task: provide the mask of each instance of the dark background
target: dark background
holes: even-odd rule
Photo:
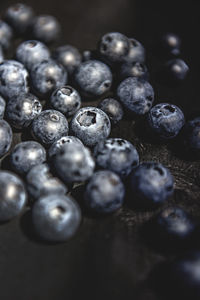
[[[174,252],[164,251],[155,245],[149,245],[139,230],[152,217],[153,213],[149,211],[143,212],[132,209],[126,205],[115,214],[105,218],[94,218],[85,214],[80,229],[75,237],[67,243],[55,245],[48,245],[37,241],[32,232],[29,220],[30,215],[27,211],[23,216],[0,226],[0,297],[4,300],[22,300],[103,299],[124,299],[151,300],[162,299],[162,295],[158,295],[156,290],[151,283],[151,271],[160,263],[175,257]],[[60,20],[63,31],[61,44],[68,43],[77,47],[82,50],[95,48],[97,42],[101,35],[109,31],[119,31],[142,42],[145,46],[149,55],[147,63],[151,74],[151,81],[155,90],[155,102],[171,102],[180,106],[183,110],[187,119],[200,112],[199,71],[200,66],[199,62],[200,48],[199,40],[200,4],[198,0],[183,1],[117,0],[49,0],[33,1],[24,1],[32,6],[38,14],[53,14]],[[137,121],[126,119],[112,131],[112,136],[125,138],[131,141],[136,145],[142,161],[152,160],[161,162],[170,169],[175,178],[175,196],[168,202],[178,204],[197,218],[200,214],[200,186],[199,161],[186,160],[170,145],[157,145],[143,140],[137,130]],[[160,84],[155,78],[154,74],[162,61],[156,54],[155,45],[160,34],[171,31],[180,35],[183,41],[182,56],[190,66],[191,70],[188,79],[180,87],[171,87]],[[1,12],[14,1],[1,0],[0,7]],[[75,191],[73,195],[80,201],[80,193]],[[20,138],[19,134],[16,139]]]

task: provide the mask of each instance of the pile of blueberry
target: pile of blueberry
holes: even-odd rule
[[[28,203],[32,210],[32,222],[36,233],[46,241],[59,242],[67,240],[75,234],[81,222],[81,211],[78,204],[70,195],[73,185],[84,184],[84,206],[95,214],[106,214],[114,212],[122,206],[126,195],[132,194],[132,201],[144,210],[153,209],[165,202],[173,194],[174,180],[169,170],[160,163],[150,162],[139,162],[138,150],[128,141],[121,138],[109,138],[111,127],[116,125],[125,116],[142,118],[146,125],[145,130],[162,142],[177,138],[183,132],[183,146],[191,153],[200,154],[200,117],[185,124],[184,114],[180,108],[170,103],[160,103],[153,106],[154,98],[154,90],[149,81],[149,73],[145,64],[145,49],[139,41],[116,32],[108,33],[103,36],[94,51],[85,51],[81,54],[76,48],[70,45],[61,46],[51,51],[48,46],[60,36],[61,26],[54,17],[47,15],[36,16],[32,8],[23,4],[15,4],[8,8],[0,25],[0,157],[7,156],[9,168],[12,172],[1,169],[0,174],[0,221],[8,221],[20,214]],[[180,208],[171,206],[161,211],[156,220],[158,235],[166,239],[187,240],[194,230],[195,226],[189,216]],[[173,34],[166,34],[161,41],[163,49],[170,57],[165,66],[167,76],[175,81],[182,81],[186,76],[189,69],[185,62],[178,57],[180,53],[180,38]],[[185,273],[190,274],[195,260],[200,260],[198,255],[193,257],[183,267],[183,260],[178,263]],[[22,132],[23,141],[12,147],[13,132]],[[15,37],[18,43],[13,59],[6,59]],[[94,100],[101,97],[98,107],[84,107],[84,100]],[[200,277],[198,272],[198,282],[200,282]]]

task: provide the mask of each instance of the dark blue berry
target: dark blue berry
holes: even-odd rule
[[[4,115],[6,104],[5,100],[0,96],[0,119],[3,119],[4,117]]]
[[[28,93],[22,93],[15,97],[11,98],[8,102],[6,108],[6,116],[12,126],[19,129],[26,127],[28,127],[35,118],[36,116],[40,114],[42,110],[42,106],[40,102],[37,97],[32,94]]]
[[[139,156],[137,151],[135,147],[129,142],[123,139],[119,138],[111,138],[100,142],[96,146],[94,150],[94,157],[95,155],[97,165],[102,168],[107,169],[116,173],[120,176],[125,177],[131,172],[133,168],[137,166],[139,162]]]
[[[130,111],[136,114],[141,115],[147,113],[150,109],[154,100],[154,91],[151,85],[146,81],[140,80],[139,78],[133,77],[129,77],[121,82],[117,90],[117,95],[122,104]]]
[[[0,44],[3,48],[4,49],[8,49],[10,47],[11,41],[13,37],[13,32],[10,26],[6,23],[1,20],[0,21]]]
[[[79,110],[79,109],[81,105],[81,98],[77,90],[76,90],[72,87],[68,85],[69,86],[64,86],[60,88],[53,92],[50,99],[51,106],[55,109],[61,112],[68,117],[69,117],[75,114],[76,111]]]
[[[67,79],[68,77],[66,72],[64,68],[53,60],[49,59],[51,60],[46,60],[41,62],[41,63],[36,64],[31,70],[31,78],[33,87],[36,93],[42,96],[44,96],[48,95],[54,91],[54,90],[63,86],[67,83]]]
[[[25,175],[33,166],[40,164],[46,161],[46,152],[42,145],[41,146],[38,142],[32,141],[25,141],[27,142],[22,142],[16,145],[13,150],[11,154],[11,165],[14,171],[15,171],[19,174]]]
[[[148,123],[152,131],[157,134],[160,138],[166,139],[170,139],[176,137],[185,123],[185,120],[184,115],[180,108],[179,108],[175,105],[167,103],[162,103],[155,105],[150,111],[148,115]]]
[[[180,50],[181,42],[180,37],[173,33],[168,33],[164,34],[161,40],[162,47],[165,52],[170,55],[177,56],[180,54]]]
[[[133,38],[130,38],[129,41],[130,45],[128,54],[124,57],[123,62],[131,63],[134,62],[139,62],[143,63],[145,60],[145,50],[143,46],[140,42]]]
[[[169,61],[168,61],[165,66],[166,74],[169,78],[169,80],[176,81],[183,81],[186,77],[188,75],[189,69],[188,65],[181,59],[173,59]]]
[[[9,99],[9,98],[18,96],[20,93],[24,92],[28,92],[29,88],[28,87],[28,73],[27,71],[22,64],[16,61],[12,60],[7,60],[0,64],[0,94],[4,97]]]
[[[10,220],[20,214],[25,206],[26,202],[26,194],[24,185],[20,178],[14,174],[10,172],[4,171],[0,171],[0,192],[1,196],[0,207],[0,221],[6,221]]]
[[[82,60],[85,61],[92,60],[94,58],[94,54],[92,50],[85,50],[84,52],[83,50],[82,56]]]
[[[98,107],[105,112],[108,116],[110,120],[113,125],[117,124],[123,117],[124,114],[123,109],[120,103],[116,100],[112,98],[107,98],[105,99],[99,103]]]
[[[199,154],[200,152],[200,117],[199,117],[187,122],[184,128],[184,137],[183,137],[186,148],[189,152],[193,152],[197,154]]]
[[[95,96],[99,96],[103,94],[108,91],[111,87],[112,83],[112,74],[108,66],[102,62],[95,60],[90,60],[84,62],[79,65],[75,71],[74,76],[75,83],[84,95],[90,97]]]
[[[30,195],[35,199],[37,199],[43,196],[57,193],[58,194],[64,194],[67,192],[67,188],[58,178],[53,176],[50,171],[50,167],[46,164],[39,164],[31,168],[26,177],[27,189]]]
[[[85,146],[78,143],[72,143],[65,143],[61,149],[57,152],[55,156],[52,157],[53,159],[54,166],[58,175],[63,181],[68,183],[81,182],[85,181],[92,176],[95,167],[95,163],[93,157],[92,157],[90,152]]]
[[[137,62],[132,62],[130,63],[125,63],[121,65],[120,71],[120,75],[119,75],[121,79],[124,79],[130,77],[135,77],[140,78],[146,80],[148,80],[149,76],[147,68],[143,63]]]
[[[123,203],[125,191],[124,186],[118,175],[110,171],[104,170],[106,171],[99,171],[94,174],[87,185],[84,197],[86,205],[89,209],[95,212],[103,214],[111,213],[115,211],[121,207]]]
[[[149,162],[140,164],[137,168],[134,168],[130,176],[130,192],[132,192],[132,201],[135,200],[140,207],[145,209],[152,208],[164,202],[172,195],[173,191],[173,182],[174,184],[173,178],[169,170],[159,163]]]
[[[66,136],[68,133],[68,122],[64,115],[61,113],[55,110],[45,110],[40,113],[34,120],[32,124],[32,133],[36,140],[37,140],[43,144],[48,145],[52,144],[63,136]]]
[[[43,62],[41,61],[48,60],[50,57],[50,53],[48,48],[41,42],[34,40],[29,40],[20,44],[17,48],[16,52],[16,56],[17,60],[24,64],[25,67],[30,70],[31,69],[37,64]]]
[[[62,149],[64,145],[69,143],[73,143],[78,144],[76,143],[83,145],[81,141],[77,138],[73,136],[65,136],[61,138],[53,143],[49,149],[48,154],[49,158],[50,158],[58,153],[59,153],[60,149]]]
[[[11,146],[13,136],[11,127],[10,126],[5,120],[0,120],[0,157],[1,157],[9,151]]]
[[[93,107],[84,107],[79,110],[74,116],[71,122],[70,127],[72,134],[79,138],[85,145],[89,146],[93,146],[97,144],[101,139],[105,139],[109,136],[111,129],[110,121],[108,116],[100,109]]]
[[[54,195],[49,195],[42,197],[37,201],[35,203],[33,207],[32,215],[33,223],[35,230],[38,235],[45,240],[53,242],[60,242],[65,241],[72,237],[76,232],[80,224],[81,220],[81,212],[79,207],[75,201],[71,197],[58,194],[52,194]]]

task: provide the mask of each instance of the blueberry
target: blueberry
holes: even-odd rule
[[[38,142],[32,141],[25,141],[27,142],[22,142],[16,145],[13,150],[11,154],[11,165],[13,169],[14,170],[19,174],[23,175],[27,173],[33,166],[43,163],[46,159],[46,152],[42,145],[41,146]]]
[[[0,47],[0,62],[1,64],[4,60],[4,55],[3,50],[1,44]]]
[[[82,56],[82,60],[85,61],[92,60],[94,58],[94,54],[92,50],[85,50],[84,52],[83,50]]]
[[[10,126],[5,120],[0,120],[0,138],[1,136],[0,143],[0,157],[1,157],[9,151],[11,146],[13,136],[11,127]]]
[[[106,171],[99,171],[94,174],[87,185],[84,197],[86,205],[89,209],[95,212],[103,214],[111,213],[115,211],[121,207],[123,203],[125,191],[124,186],[118,175],[110,171],[104,170]]]
[[[17,60],[24,64],[25,67],[30,70],[31,69],[37,64],[43,62],[41,61],[48,60],[50,57],[50,53],[48,48],[41,42],[34,40],[27,40],[19,45],[17,48],[16,52],[16,56]]]
[[[119,63],[123,61],[125,56],[127,56],[129,52],[130,46],[130,42],[128,38],[124,35],[118,32],[111,32],[106,34],[101,38],[101,39],[99,43],[98,48],[100,55],[104,58],[109,62],[114,63]]]
[[[32,94],[28,93],[22,93],[15,97],[12,98],[8,101],[6,109],[6,114],[7,118],[12,126],[18,129],[25,128],[23,127],[28,127],[35,117],[40,114],[42,110],[42,106],[40,102],[37,97]]]
[[[137,166],[139,162],[139,157],[138,153],[136,149],[131,143],[126,140],[119,138],[112,138],[99,142],[101,143],[97,144],[94,150],[94,157],[95,155],[97,165],[102,168],[107,169],[116,173],[120,176],[125,177],[131,172],[133,168]]]
[[[32,27],[32,33],[33,37],[37,40],[39,40],[45,43],[50,43],[56,41],[60,35],[61,29],[60,25],[56,18],[54,16],[46,15],[40,15],[35,18]]]
[[[101,139],[105,139],[109,136],[111,129],[110,121],[107,115],[100,109],[93,107],[84,107],[79,110],[74,116],[71,122],[70,127],[72,133],[82,141],[85,145],[90,146],[95,146]]]
[[[39,236],[45,240],[53,242],[60,242],[65,241],[72,237],[75,233],[80,225],[81,219],[81,212],[79,207],[73,198],[61,194],[54,194],[41,197],[40,199],[36,201],[33,207],[32,216],[33,224],[36,232]]]
[[[167,54],[175,56],[178,56],[180,54],[180,50],[181,42],[180,37],[173,33],[167,33],[162,36],[161,43],[163,49],[166,53]]]
[[[133,197],[133,201],[135,200],[139,206],[146,209],[153,208],[158,205],[164,202],[172,195],[173,191],[173,182],[174,184],[173,178],[169,170],[159,163],[149,162],[140,164],[137,168],[134,168],[130,176],[130,192],[132,192]]]
[[[28,92],[29,88],[28,87],[28,73],[27,71],[22,64],[16,61],[12,60],[7,60],[0,64],[0,94],[4,97],[9,99],[9,98],[18,96],[21,92]]]
[[[33,9],[29,6],[25,4],[20,3],[16,3],[8,8],[6,12],[5,17],[6,21],[10,24],[17,33],[22,34],[26,33],[33,20],[34,14]]]
[[[175,105],[167,103],[162,103],[155,105],[150,111],[148,115],[148,123],[152,131],[157,134],[160,138],[165,139],[170,139],[176,137],[185,123],[185,120],[184,115],[180,108],[179,108]]]
[[[184,80],[188,74],[189,70],[189,68],[187,64],[181,59],[173,59],[169,61],[168,61],[165,66],[166,74],[169,78],[169,80],[175,81],[179,81],[179,82]]]
[[[0,96],[0,119],[3,119],[4,117],[4,115],[6,104],[5,100]]]
[[[80,53],[77,48],[74,47],[70,45],[66,45],[64,46],[58,47],[53,53],[53,55],[54,59],[64,66],[68,73],[71,74],[72,74],[77,67],[78,66],[80,65],[82,58]]]
[[[54,166],[58,175],[64,182],[71,183],[78,182],[82,182],[86,180],[92,176],[95,167],[95,163],[93,158],[91,155],[90,151],[84,146],[78,143],[65,143],[61,149],[57,152],[55,156],[53,156],[53,160]]]
[[[0,220],[1,222],[10,220],[20,214],[25,206],[26,202],[26,194],[24,185],[20,178],[14,174],[10,172],[6,171],[0,171],[0,192],[1,196],[0,207]]]
[[[68,133],[68,124],[67,120],[63,114],[55,110],[45,110],[40,113],[34,120],[32,124],[32,133],[35,138],[43,144],[48,145],[52,144],[63,136],[66,136]]]
[[[195,152],[193,153],[199,154],[200,152],[200,117],[198,117],[194,119],[187,122],[184,128],[184,137],[183,135],[185,145],[187,150],[189,150],[189,152]]]
[[[130,111],[136,114],[141,115],[147,113],[150,109],[154,100],[154,91],[151,85],[146,81],[140,80],[139,78],[133,77],[129,77],[122,81],[118,87],[117,91],[117,95],[122,104]]]
[[[51,106],[55,109],[61,112],[68,117],[69,117],[75,114],[76,111],[79,110],[79,109],[81,105],[81,98],[77,90],[76,90],[72,87],[68,85],[69,86],[64,86],[54,91],[50,99]]]
[[[125,63],[121,65],[120,71],[120,75],[119,75],[121,79],[124,79],[130,77],[135,77],[140,78],[146,80],[148,80],[149,76],[147,68],[143,63],[139,62],[132,62],[130,63]]]
[[[105,99],[99,103],[98,107],[105,112],[108,116],[110,120],[113,125],[117,124],[123,117],[124,114],[123,109],[120,103],[116,100],[112,98],[107,98]]]
[[[63,67],[52,60],[47,60],[40,63],[39,63],[34,66],[31,71],[31,78],[33,87],[36,93],[41,96],[47,96],[52,93],[55,89],[59,88],[65,85],[67,81],[67,74]]]
[[[131,63],[134,62],[138,62],[143,63],[145,60],[145,50],[143,46],[140,42],[133,38],[130,38],[129,41],[130,45],[128,54],[124,57],[123,62]]]
[[[83,62],[79,65],[75,71],[74,75],[74,79],[75,83],[84,95],[88,97],[97,96],[99,96],[103,94],[108,91],[111,87],[112,83],[112,74],[108,66],[102,62],[95,60],[91,60]]]
[[[81,141],[77,138],[73,136],[63,136],[63,137],[53,143],[49,149],[48,154],[48,155],[50,159],[58,153],[59,153],[60,149],[62,149],[64,145],[70,143],[70,144],[72,143],[79,144],[83,145]]]
[[[11,41],[13,37],[13,32],[11,28],[8,24],[1,20],[0,21],[0,44],[3,48],[4,49],[8,49],[10,47]]]
[[[50,171],[50,167],[46,164],[39,164],[31,168],[26,177],[27,188],[30,195],[35,199],[37,199],[43,196],[57,193],[58,194],[64,194],[67,192],[67,188],[58,178],[54,177],[53,176]]]

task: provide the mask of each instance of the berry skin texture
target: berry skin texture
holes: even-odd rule
[[[136,168],[132,172],[130,176],[130,190],[133,196],[133,201],[137,201],[139,206],[146,209],[150,208],[154,208],[166,201],[173,193],[173,187],[174,181],[172,176],[169,170],[159,163],[150,162],[146,162],[141,164]]]
[[[135,113],[137,115],[143,115],[147,113],[150,109],[154,100],[154,91],[151,85],[146,81],[141,80],[135,77],[131,77],[127,78],[121,82],[117,89],[117,95],[122,104],[131,112]]]
[[[71,238],[76,232],[81,222],[81,212],[79,207],[72,197],[66,196],[58,194],[53,194],[42,197],[36,201],[33,207],[32,216],[33,223],[36,233],[43,239],[52,242],[63,242]]]
[[[28,93],[21,93],[18,97],[14,97],[9,100],[6,107],[6,115],[9,122],[12,126],[18,129],[21,129],[29,126],[36,116],[40,114],[42,110],[42,106],[40,102],[37,97],[32,94]]]
[[[22,64],[16,61],[12,60],[7,60],[0,64],[0,75],[1,73],[0,82],[0,93],[4,98],[9,99],[9,98],[18,96],[20,93],[24,92],[28,92],[29,88],[28,87],[28,73],[27,71]]]
[[[200,153],[200,117],[199,117],[187,122],[184,128],[184,144],[189,152],[194,152],[194,153],[199,155]]]
[[[0,120],[0,138],[1,136],[0,143],[0,157],[4,156],[10,149],[12,141],[13,135],[12,130],[9,124],[4,120]]]
[[[146,80],[148,80],[149,76],[147,68],[143,63],[137,62],[132,62],[130,63],[125,63],[121,65],[120,72],[120,78],[123,79],[130,77],[135,77],[140,78]]]
[[[130,38],[129,41],[130,45],[128,54],[124,57],[123,62],[129,63],[136,62],[144,63],[145,59],[145,50],[143,46],[140,42],[133,38]]]
[[[60,88],[53,92],[50,99],[50,103],[53,108],[61,112],[68,117],[69,117],[75,114],[76,111],[79,110],[79,109],[81,105],[81,98],[77,90],[76,90],[72,87],[68,85],[69,86],[64,86]]]
[[[95,167],[95,163],[93,158],[91,155],[90,151],[83,145],[76,143],[65,143],[58,153],[54,156],[53,157],[53,163],[55,168],[58,175],[64,182],[69,183],[81,182],[85,181],[91,177],[93,173]]]
[[[147,117],[148,123],[148,124],[153,132],[157,134],[157,136],[161,138],[162,139],[171,139],[177,136],[183,126],[185,122],[184,114],[183,113],[180,108],[179,108],[175,105],[167,103],[161,103],[156,105],[149,111],[148,118]]]
[[[112,213],[121,207],[123,203],[125,191],[124,186],[118,175],[110,171],[104,170],[106,171],[99,171],[94,174],[87,185],[84,196],[85,203],[88,208],[94,212],[102,214]]]
[[[73,135],[79,138],[86,146],[90,146],[90,147],[94,146],[102,139],[106,139],[109,135],[111,130],[111,126],[109,118],[102,110],[94,107],[84,107],[79,110],[74,116],[72,120],[71,119],[70,129]]]
[[[13,37],[13,32],[11,27],[6,23],[1,20],[0,21],[0,45],[3,49],[7,50],[10,47],[11,41]]]
[[[63,136],[63,137],[53,143],[49,149],[48,154],[48,155],[50,159],[58,153],[59,153],[60,149],[62,149],[65,144],[72,144],[70,143],[75,144],[73,143],[78,144],[84,145],[83,144],[78,138],[77,138],[73,136]]]
[[[36,64],[40,63],[45,60],[47,60],[50,58],[50,54],[49,50],[46,46],[46,45],[41,42],[34,40],[29,40],[20,44],[17,48],[16,52],[16,56],[17,60],[21,62],[28,70],[31,70]]]
[[[63,45],[65,46],[58,47],[53,53],[53,57],[58,63],[62,64],[69,74],[71,75],[74,71],[80,64],[82,60],[81,54],[80,53],[77,48],[74,47],[70,45]]]
[[[1,196],[0,207],[0,222],[8,221],[20,214],[25,206],[26,202],[26,194],[24,185],[22,181],[19,177],[12,173],[7,171],[0,171],[0,192]]]
[[[54,90],[61,87],[65,85],[68,77],[66,72],[62,66],[58,64],[53,60],[49,59],[37,64],[32,68],[31,73],[31,77],[33,88],[38,95],[41,96],[47,96],[51,94]]]
[[[177,82],[183,81],[186,77],[188,75],[189,69],[188,65],[181,59],[173,59],[169,61],[165,64],[166,73],[171,80]]]
[[[34,120],[32,124],[32,134],[36,140],[40,142],[45,145],[50,145],[63,136],[66,136],[68,133],[68,122],[64,115],[61,113],[55,110],[45,110],[40,113]]]
[[[98,48],[100,55],[104,58],[109,62],[114,63],[119,63],[123,61],[125,56],[128,55],[130,44],[129,39],[124,35],[120,33],[116,32],[112,32],[104,35],[101,39],[99,43]]]
[[[98,108],[99,108],[105,112],[108,116],[110,120],[113,125],[117,124],[123,117],[124,114],[123,109],[120,103],[116,100],[112,98],[107,98],[105,99],[99,103]]]
[[[3,119],[4,118],[4,114],[6,106],[6,103],[4,99],[0,96],[0,119]]]
[[[96,160],[97,165],[102,168],[105,169],[112,171],[116,173],[121,177],[126,177],[132,170],[135,167],[139,164],[139,157],[138,153],[136,149],[131,143],[126,140],[119,138],[110,138],[105,140],[98,143],[94,149],[94,156]]]
[[[10,25],[18,34],[22,34],[26,33],[30,26],[33,20],[34,14],[34,13],[33,9],[25,4],[20,3],[16,3],[8,8],[6,12],[5,17],[6,20]]]
[[[75,83],[80,90],[82,94],[88,97],[100,96],[107,92],[111,88],[112,82],[112,74],[108,66],[102,62],[95,60],[90,60],[84,62],[79,65],[75,71],[74,75],[74,79]]]
[[[26,177],[26,179],[27,189],[30,195],[35,199],[37,199],[43,196],[53,194],[63,194],[63,195],[67,192],[67,188],[57,177],[53,177],[53,176],[50,171],[50,167],[46,164],[40,164],[31,168]]]
[[[31,141],[25,141],[27,142],[22,142],[16,145],[13,150],[11,154],[11,159],[10,157],[12,167],[15,172],[22,175],[26,174],[32,167],[36,165],[41,164],[46,161],[46,151],[43,146],[38,143],[39,142]]]
[[[41,15],[36,17],[35,18],[32,27],[32,33],[33,37],[37,40],[39,40],[45,43],[51,43],[55,41],[59,38],[61,32],[61,28],[59,23],[55,17],[54,16],[46,15]]]
[[[166,34],[162,36],[161,43],[163,49],[165,53],[170,55],[173,56],[178,56],[180,53],[181,40],[180,39],[176,34],[172,33],[166,33]]]

